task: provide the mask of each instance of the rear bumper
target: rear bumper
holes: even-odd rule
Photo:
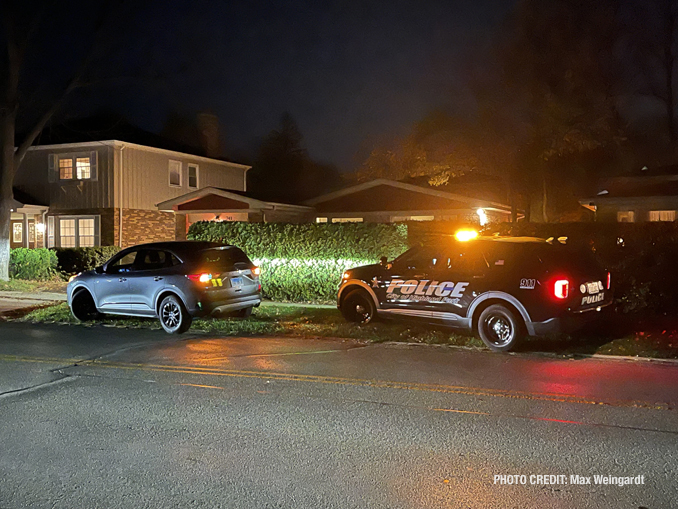
[[[552,318],[542,322],[529,322],[528,329],[529,334],[535,336],[543,336],[553,334],[566,333],[571,333],[600,318],[601,313],[604,309],[612,304],[612,300],[598,306],[574,313],[568,313],[561,316]]]
[[[230,299],[223,301],[207,301],[205,300],[197,303],[195,308],[188,311],[193,316],[199,316],[216,315],[236,311],[250,307],[258,307],[261,303],[261,293],[257,293],[253,295],[247,295]]]

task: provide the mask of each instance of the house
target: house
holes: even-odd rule
[[[249,166],[172,150],[114,140],[78,142],[34,146],[30,148],[14,181],[16,208],[12,216],[12,246],[78,247],[114,245],[124,247],[144,242],[172,240],[186,236],[186,218],[158,209],[156,204],[207,188],[213,188],[243,193],[246,191],[246,177]]]
[[[599,180],[597,196],[582,199],[578,202],[584,207],[594,212],[596,221],[615,222],[675,221],[678,208],[678,165],[654,168],[650,169],[646,167],[630,175],[603,179]]]
[[[393,222],[445,220],[475,223],[490,221],[507,221],[510,217],[511,211],[509,206],[498,202],[436,189],[437,188],[386,179],[377,179],[352,186],[308,200],[303,204],[314,208],[314,221],[319,222]]]

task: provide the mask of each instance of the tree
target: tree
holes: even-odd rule
[[[323,193],[339,185],[341,181],[338,171],[334,166],[313,161],[303,146],[303,137],[296,123],[289,113],[284,113],[281,118],[279,128],[271,131],[261,143],[258,155],[250,172],[251,190],[267,200],[295,203]]]
[[[497,44],[496,58],[497,74],[477,88],[481,123],[510,149],[514,157],[513,182],[540,202],[542,220],[549,221],[551,195],[563,196],[584,180],[581,175],[575,176],[572,171],[576,166],[586,172],[585,166],[578,164],[565,171],[560,163],[565,159],[570,160],[580,154],[584,160],[593,152],[615,144],[623,139],[620,118],[615,105],[615,96],[618,73],[614,52],[619,35],[617,2],[610,0],[584,3],[573,0],[524,0],[517,5],[513,18]]]
[[[0,56],[0,279],[5,280],[9,278],[10,225],[14,178],[28,150],[42,130],[72,92],[87,83],[91,77],[86,74],[111,40],[111,25],[112,13],[121,13],[122,1],[71,5],[67,3],[44,1],[0,2],[2,52]],[[78,12],[83,18],[75,38],[67,32],[65,39],[57,42],[54,36],[60,32],[58,26],[73,26],[73,12]],[[61,66],[52,73],[53,81],[46,79],[42,71],[55,69],[49,62],[56,57]],[[16,135],[19,122],[27,126],[25,136],[20,141]],[[41,86],[46,81],[49,87]]]
[[[678,29],[678,0],[636,0],[630,3],[630,8],[626,14],[625,35],[625,47],[633,57],[634,68],[632,72],[635,85],[635,92],[657,99],[663,106],[666,123],[666,131],[670,143],[674,150],[678,137],[678,128],[676,124],[676,66],[678,59],[676,34]]]

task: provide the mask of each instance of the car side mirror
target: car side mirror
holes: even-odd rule
[[[99,274],[103,274],[104,272],[104,268],[103,266],[102,266],[95,267],[95,273]]]

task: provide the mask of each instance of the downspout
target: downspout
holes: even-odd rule
[[[119,191],[119,247],[122,248],[123,246],[123,181],[123,151],[125,147],[124,143],[120,148],[119,173],[120,188]]]

